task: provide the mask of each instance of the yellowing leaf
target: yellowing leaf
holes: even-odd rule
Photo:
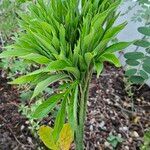
[[[52,135],[53,129],[47,126],[41,126],[38,132],[40,138],[47,147],[52,150],[59,150],[59,149],[55,143],[55,141],[53,139]]]
[[[69,150],[72,142],[73,142],[73,132],[69,123],[66,124],[65,123],[60,133],[60,135],[57,143],[59,146],[61,150]]]
[[[139,122],[141,118],[139,116],[135,116],[135,118],[133,120],[134,123],[137,124],[139,123],[137,122]]]

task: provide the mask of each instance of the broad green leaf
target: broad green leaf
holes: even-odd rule
[[[123,50],[132,44],[134,42],[121,42],[114,44],[110,46],[107,48],[106,48],[105,52],[108,53],[112,53],[118,51]]]
[[[52,75],[48,78],[44,80],[37,84],[37,86],[35,87],[33,95],[31,99],[32,99],[38,95],[40,93],[48,86],[53,83],[57,81],[61,81],[60,80],[68,77],[68,75],[64,74],[56,74]]]
[[[150,64],[144,63],[143,66],[144,71],[145,71],[150,74]]]
[[[57,141],[59,137],[60,131],[62,130],[64,122],[65,122],[66,112],[66,97],[64,97],[63,101],[62,99],[61,107],[58,113],[56,118],[55,123],[53,134],[53,137],[55,141]]]
[[[102,62],[107,61],[114,64],[116,67],[121,67],[121,65],[119,59],[114,55],[116,54],[106,53],[102,55],[99,60],[104,61]]]
[[[30,53],[30,54],[23,56],[19,57],[27,60],[30,60],[40,64],[45,64],[50,63],[51,60],[44,56],[39,54]]]
[[[130,81],[135,84],[141,84],[145,81],[144,80],[141,76],[132,76],[131,78],[130,76]]]
[[[59,150],[59,148],[56,144],[52,136],[53,129],[47,126],[41,126],[38,131],[38,134],[43,143],[50,149],[53,150]]]
[[[149,65],[150,63],[150,56],[149,56],[145,57],[145,59],[143,61],[145,65]]]
[[[147,48],[146,51],[149,55],[150,53],[150,48]]]
[[[137,66],[141,63],[140,62],[136,60],[132,60],[128,59],[127,61],[126,59],[126,63],[131,66]]]
[[[137,69],[130,69],[126,71],[125,74],[125,75],[130,77],[131,76],[135,75],[137,71]]]
[[[150,42],[149,42],[145,40],[139,40],[134,43],[136,46],[140,46],[146,48],[150,46]]]
[[[147,36],[150,36],[150,27],[139,27],[138,30],[141,34],[143,34]]]
[[[74,135],[73,132],[69,123],[65,124],[64,124],[59,136],[59,138],[57,142],[57,143],[59,146],[61,150],[70,150],[71,142],[72,144],[74,137],[73,139]]]
[[[149,77],[147,73],[145,71],[141,70],[140,69],[139,75],[140,73],[141,77],[145,79],[145,80],[149,79]]]
[[[127,53],[123,56],[127,59],[133,60],[138,59],[140,59],[144,57],[144,54],[141,52],[129,52]]]
[[[57,94],[53,95],[48,99],[41,104],[35,111],[34,113],[33,111],[32,118],[36,119],[40,119],[47,116],[50,111],[55,107],[59,100],[63,98],[64,94],[65,93],[60,93],[62,94]]]

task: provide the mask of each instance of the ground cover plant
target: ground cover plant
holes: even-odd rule
[[[124,49],[132,43],[130,42],[121,42],[111,45],[108,43],[126,26],[126,22],[123,23],[117,26],[113,26],[118,16],[115,12],[121,1],[119,0],[113,0],[109,1],[105,0],[84,0],[80,1],[76,0],[65,1],[57,0],[59,1],[52,0],[45,3],[43,0],[39,0],[34,4],[30,5],[28,15],[20,14],[21,19],[20,22],[21,31],[14,45],[7,47],[8,50],[3,52],[0,56],[0,58],[16,57],[35,63],[40,64],[41,68],[26,75],[18,78],[11,82],[11,84],[30,84],[30,86],[35,88],[31,99],[33,99],[39,95],[46,87],[55,82],[59,84],[55,90],[54,88],[55,93],[41,104],[32,115],[32,118],[36,119],[40,119],[47,116],[50,111],[59,103],[60,108],[55,121],[54,129],[45,127],[50,131],[51,142],[50,144],[47,138],[41,138],[48,147],[52,149],[61,149],[60,142],[57,146],[57,142],[61,137],[63,128],[66,126],[71,130],[69,133],[73,132],[76,149],[80,150],[84,149],[83,138],[85,117],[86,117],[87,102],[89,90],[89,85],[94,69],[97,73],[98,78],[103,69],[103,63],[107,61],[114,64],[119,68],[120,64],[118,58],[112,53]],[[72,140],[69,140],[69,145],[71,144]],[[66,121],[70,124],[65,124]],[[69,147],[67,142],[66,147]]]

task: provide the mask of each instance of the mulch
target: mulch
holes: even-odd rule
[[[124,78],[124,73],[123,69],[117,69],[109,65],[106,65],[106,68],[103,74],[97,79],[94,74],[90,86],[90,97],[88,103],[87,119],[85,125],[85,134],[84,138],[86,150],[109,150],[113,149],[113,148],[107,139],[111,134],[119,137],[124,141],[117,145],[116,150],[138,150],[143,141],[142,138],[146,130],[150,129],[150,88],[146,85],[142,86],[144,87],[134,86],[132,87],[133,99],[129,96],[125,89]],[[33,137],[30,132],[28,128],[27,119],[18,112],[18,105],[20,104],[19,95],[17,89],[7,84],[7,79],[0,77],[0,150],[37,150],[40,145],[38,140]]]

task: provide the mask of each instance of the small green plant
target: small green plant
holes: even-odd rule
[[[35,137],[37,137],[37,135],[36,131],[39,130],[40,126],[40,121],[37,121],[32,118],[32,116],[31,116],[33,111],[35,111],[38,106],[42,103],[43,99],[37,99],[35,103],[29,106],[28,106],[24,103],[22,102],[19,107],[19,111],[22,115],[26,117],[29,123],[29,127],[28,127],[31,132],[31,134]]]
[[[40,119],[47,116],[54,107],[60,106],[55,122],[52,134],[52,138],[55,143],[56,144],[60,136],[60,134],[66,120],[70,123],[74,136],[74,140],[76,146],[76,150],[83,150],[84,148],[83,140],[84,130],[84,124],[86,116],[87,103],[89,92],[89,85],[94,68],[97,73],[98,78],[103,69],[103,63],[107,61],[114,64],[115,66],[120,67],[119,59],[113,53],[129,46],[133,42],[119,42],[111,45],[110,42],[127,24],[126,22],[114,27],[114,23],[118,17],[116,10],[119,5],[121,0],[70,0],[55,0],[47,1],[39,0],[31,5],[30,5],[28,14],[20,14],[21,19],[19,23],[22,30],[19,35],[18,39],[16,39],[16,43],[8,48],[8,50],[0,54],[0,58],[17,57],[40,65],[41,68],[16,79],[9,84],[28,84],[35,88],[31,100],[36,97],[50,85],[55,82],[59,85],[54,89],[55,93],[46,100],[33,112],[32,117],[34,119]]]
[[[150,131],[148,131],[144,134],[144,138],[143,141],[144,139],[144,143],[141,147],[141,150],[149,150],[150,148]]]
[[[121,137],[112,135],[111,133],[108,138],[107,139],[107,140],[111,145],[114,149],[117,148],[118,145],[123,142],[123,139]]]

